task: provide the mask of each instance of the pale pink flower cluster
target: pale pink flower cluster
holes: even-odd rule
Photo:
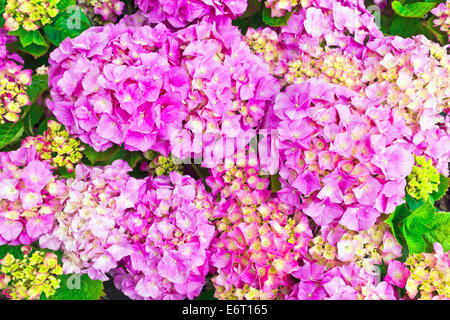
[[[41,247],[64,251],[63,266],[64,273],[87,273],[90,278],[103,281],[108,279],[106,274],[118,266],[118,261],[131,252],[131,247],[128,242],[128,236],[123,229],[119,228],[118,224],[129,209],[133,208],[138,199],[138,190],[144,182],[129,177],[128,173],[131,169],[124,160],[116,160],[111,166],[90,168],[80,163],[76,168],[76,178],[67,180],[68,196],[62,210],[56,213],[56,228],[46,236],[41,237],[40,242]]]
[[[17,245],[22,244],[29,245],[53,230],[55,223],[55,216],[61,212],[63,202],[67,194],[64,180],[56,180],[52,173],[52,168],[49,163],[40,160],[34,147],[28,148],[23,147],[16,151],[0,152],[0,244]]]

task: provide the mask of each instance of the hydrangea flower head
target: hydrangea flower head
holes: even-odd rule
[[[444,3],[439,4],[436,8],[434,8],[431,12],[438,18],[433,21],[436,26],[440,27],[440,30],[449,35],[449,41],[450,39],[450,1],[448,0]]]
[[[250,194],[242,201],[232,198],[220,204],[214,213],[216,227],[219,233],[213,244],[213,254],[211,258],[211,265],[217,269],[217,275],[212,279],[216,290],[215,297],[221,299],[233,299],[238,292],[243,292],[246,299],[272,299],[284,297],[293,283],[292,273],[298,269],[298,260],[306,254],[307,245],[312,235],[307,218],[297,209],[281,202],[278,198],[274,197],[259,199]],[[252,292],[252,294],[247,293],[246,288]]]
[[[22,142],[22,147],[30,147],[32,144],[35,148],[41,161],[49,161],[53,168],[56,169],[64,167],[69,173],[73,172],[75,165],[80,162],[83,156],[81,152],[84,148],[77,139],[71,138],[66,130],[62,129],[61,124],[55,121],[51,120],[48,123],[48,129],[41,135],[25,138]]]
[[[172,0],[168,1],[162,0],[137,0],[136,4],[140,10],[146,14],[151,23],[167,22],[175,28],[182,28],[193,22],[206,16],[218,17],[219,16],[231,17],[233,19],[242,14],[243,14],[247,7],[247,0],[241,0]]]
[[[80,163],[75,169],[76,177],[67,181],[68,196],[61,211],[56,214],[56,226],[53,231],[40,239],[41,247],[57,250],[60,248],[64,253],[62,260],[64,273],[75,273],[88,274],[91,279],[104,281],[108,279],[106,273],[117,267],[117,262],[130,252],[126,234],[117,225],[129,208],[133,208],[137,201],[138,191],[143,182],[129,177],[128,172],[132,170],[124,160],[117,160],[108,166],[90,168]]]
[[[6,44],[12,41],[15,37],[9,37],[4,29],[0,29],[0,125],[7,121],[12,122],[17,122],[20,116],[21,108],[31,103],[26,92],[27,88],[31,83],[32,70],[24,70],[23,65],[24,61],[18,54],[10,53],[6,47]]]
[[[201,181],[196,181],[188,176],[183,176],[176,172],[171,172],[169,176],[148,177],[139,192],[138,201],[133,211],[122,217],[120,225],[126,232],[130,241],[130,255],[123,260],[124,268],[119,268],[112,272],[117,287],[130,297],[134,299],[192,299],[199,295],[205,283],[205,278],[209,271],[210,247],[211,242],[215,235],[215,229],[208,219],[213,208],[211,196],[206,192]]]
[[[0,153],[0,244],[8,244],[12,245],[23,244],[28,245],[53,230],[55,220],[54,215],[61,211],[62,203],[66,196],[66,188],[63,180],[56,180],[52,173],[51,166],[46,162],[40,161],[34,147],[28,148],[23,147],[15,151]]]
[[[124,24],[90,28],[74,39],[67,38],[50,56],[49,76],[52,99],[48,101],[48,105],[58,119],[66,128],[68,132],[101,152],[114,144],[124,144],[127,150],[136,151],[156,150],[164,154],[168,154],[168,140],[173,129],[181,126],[182,120],[186,114],[182,102],[187,96],[187,75],[185,70],[169,63],[169,57],[163,49],[172,33],[162,25],[155,26],[131,27]]]
[[[81,7],[90,19],[97,25],[102,25],[108,23],[113,23],[117,21],[117,17],[121,15],[125,5],[124,1],[118,0],[77,0],[77,4]]]
[[[280,176],[287,183],[283,185],[282,192],[290,187],[305,201],[295,203],[321,227],[337,222],[354,231],[368,230],[382,213],[392,213],[397,205],[403,202],[405,178],[411,172],[414,160],[401,132],[392,128],[397,119],[391,115],[391,110],[380,105],[373,105],[367,109],[369,102],[343,86],[330,84],[322,80],[311,79],[304,83],[289,86],[277,96],[274,109],[276,132],[276,137],[280,142]],[[382,122],[373,119],[380,114],[385,115]],[[399,127],[404,128],[406,123],[400,121]]]
[[[435,243],[433,253],[414,254],[409,256],[404,265],[409,269],[410,273],[405,286],[406,291],[410,299],[428,300],[435,299],[450,299],[449,284],[449,275],[448,271],[450,266],[450,261],[449,252],[444,252],[441,244]]]

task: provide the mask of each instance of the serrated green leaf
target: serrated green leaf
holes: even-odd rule
[[[0,125],[0,149],[1,149],[19,139],[22,135],[24,131],[24,127],[22,123],[20,122],[15,123],[7,122],[5,123]]]
[[[449,178],[442,174],[440,174],[440,182],[438,187],[438,191],[433,192],[431,195],[435,202],[436,201],[440,199],[446,194],[449,187]]]
[[[48,298],[43,295],[41,296],[41,300],[98,300],[105,295],[104,290],[103,282],[98,280],[93,280],[89,278],[86,274],[82,275],[76,274],[67,274],[60,277],[57,277],[61,280],[60,283],[60,288],[56,290],[56,293]]]
[[[38,98],[44,91],[48,90],[48,75],[33,75],[32,77],[32,81],[31,85],[27,88],[27,94],[32,104],[35,103]]]
[[[23,47],[26,47],[34,43],[35,44],[41,46],[48,46],[48,44],[38,29],[34,31],[30,31],[23,34],[19,37],[20,42]]]
[[[431,230],[430,226],[434,217],[435,213],[433,204],[430,199],[425,202],[422,206],[412,212],[412,214],[408,216],[405,220],[406,229],[408,233],[411,233],[416,235],[420,235]]]
[[[49,44],[47,42],[45,46],[41,45],[38,45],[34,43],[31,44],[24,48],[20,42],[20,41],[18,42],[17,43],[17,49],[21,51],[29,54],[36,58],[40,57],[46,54],[49,48]]]
[[[405,238],[408,248],[410,254],[418,253],[422,253],[426,251],[426,244],[422,236],[420,235],[415,234],[407,232],[405,223],[402,225],[403,229],[403,233],[405,236]]]
[[[262,19],[265,24],[276,27],[283,26],[287,25],[287,23],[293,12],[293,11],[286,13],[286,15],[282,17],[272,17],[270,8],[264,7],[262,10]]]
[[[413,211],[417,209],[423,205],[424,203],[424,201],[420,199],[416,199],[411,196],[410,196],[407,192],[405,196],[406,202],[411,211]]]
[[[424,18],[426,14],[428,14],[435,6],[436,8],[436,3],[428,2],[419,2],[408,4],[403,5],[400,1],[394,1],[392,4],[392,9],[400,16],[410,18]]]
[[[450,251],[450,212],[437,212],[433,220],[432,228],[433,230],[427,233],[425,233],[423,237],[427,245],[427,252],[433,252],[433,245],[436,241],[442,245],[444,252]]]
[[[62,12],[56,16],[54,21],[52,24],[44,26],[44,30],[50,42],[54,44],[55,46],[59,46],[62,41],[68,37],[74,38],[81,34],[85,30],[92,26],[89,19],[79,7],[75,6],[70,6],[66,11]]]
[[[120,151],[121,147],[117,145],[115,145],[108,149],[102,152],[98,152],[94,150],[91,146],[87,145],[85,145],[85,149],[84,154],[92,165],[95,165],[96,163],[110,160],[112,158]]]
[[[62,11],[66,10],[69,6],[75,6],[76,4],[76,0],[61,0],[56,4],[58,10]]]

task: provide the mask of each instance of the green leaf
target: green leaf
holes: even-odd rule
[[[20,29],[13,31],[8,31],[8,35],[12,35],[18,37],[25,35],[25,34],[29,32],[27,31],[21,27],[18,28]]]
[[[36,58],[40,57],[47,53],[47,52],[49,48],[49,44],[47,42],[45,46],[43,45],[38,45],[34,43],[31,44],[25,47],[19,42],[21,41],[17,42],[17,48],[21,51],[29,54]]]
[[[431,196],[435,201],[439,200],[440,199],[446,194],[449,187],[449,178],[442,174],[440,174],[440,182],[438,188],[438,190],[432,193]]]
[[[15,246],[5,245],[1,245],[0,248],[0,259],[3,259],[7,253],[9,253],[13,255],[16,259],[21,259],[23,258],[23,254],[21,250],[22,245]]]
[[[61,10],[59,11],[63,11],[65,10],[70,6],[75,6],[76,4],[76,0],[60,0],[57,4],[57,9]]]
[[[62,41],[68,37],[74,38],[81,34],[85,30],[92,26],[89,19],[79,7],[75,6],[71,6],[69,9],[57,15],[53,23],[49,25],[44,26],[44,30],[50,42],[54,44],[55,46],[59,46]]]
[[[413,211],[411,215],[408,216],[405,220],[406,229],[408,232],[416,235],[420,235],[431,230],[430,225],[434,217],[435,213],[435,209],[430,199],[427,200],[421,207]]]
[[[442,245],[444,252],[450,251],[450,212],[440,212],[436,213],[432,223],[432,231],[424,234],[424,239],[427,245],[427,252],[433,252],[433,245],[436,241]]]
[[[422,236],[420,235],[409,233],[405,230],[405,223],[403,226],[403,233],[404,233],[408,248],[410,254],[418,253],[422,253],[426,251],[426,244]]]
[[[44,91],[48,90],[48,75],[33,75],[32,78],[32,82],[30,86],[28,87],[27,92],[29,98],[31,103],[35,103],[38,98]]]
[[[424,2],[419,2],[408,4],[403,5],[400,1],[393,1],[392,5],[393,10],[400,16],[410,18],[424,18],[426,14],[430,12],[437,5],[436,3]]]
[[[287,25],[287,23],[293,12],[288,12],[285,16],[281,17],[272,17],[270,8],[264,7],[262,10],[262,18],[265,24],[270,25],[268,26],[273,26],[277,27]]]
[[[46,298],[44,294],[41,296],[41,300],[98,300],[105,295],[104,291],[103,282],[98,280],[93,280],[89,278],[87,274],[82,275],[76,274],[67,274],[57,278],[61,279],[60,283],[60,288],[56,290],[56,293],[48,298]]]
[[[404,220],[413,213],[409,209],[405,203],[396,207],[395,211],[389,215],[388,219],[384,221],[390,226],[392,233],[397,241],[402,247],[402,251],[403,255],[401,260],[406,260],[408,253],[408,245],[405,238],[403,230],[404,224]]]
[[[420,199],[416,199],[412,197],[412,196],[407,193],[406,192],[405,200],[406,198],[406,202],[411,211],[413,211],[417,209],[423,205],[424,203],[424,201]]]
[[[102,152],[98,152],[94,150],[91,146],[85,144],[85,149],[84,154],[92,165],[94,165],[98,162],[101,162],[109,160],[115,156],[119,151],[121,148],[120,146],[116,145]]]
[[[15,123],[7,122],[1,125],[0,126],[0,149],[1,149],[19,139],[22,135],[24,131],[24,127],[22,123],[20,122]]]
[[[128,163],[131,168],[135,168],[139,162],[141,162],[144,158],[142,152],[137,152],[125,151],[125,155],[123,159]]]
[[[27,47],[33,43],[40,46],[48,46],[47,42],[42,35],[39,30],[35,30],[35,31],[26,32],[26,33],[21,35],[19,39],[20,39],[20,42],[23,47]]]

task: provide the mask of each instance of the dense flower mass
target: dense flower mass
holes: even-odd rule
[[[35,251],[31,254],[32,248],[28,246],[21,247],[23,255],[22,259],[15,258],[12,254],[8,253],[0,260],[0,289],[3,295],[13,300],[22,300],[26,299],[33,300],[39,300],[43,293],[47,298],[54,294],[60,286],[60,280],[56,278],[62,274],[62,268],[58,263],[57,256],[53,253],[48,253],[41,251]]]
[[[136,3],[140,10],[145,13],[151,23],[167,22],[175,28],[182,28],[196,20],[209,15],[214,16],[226,16],[234,18],[244,13],[247,7],[247,0],[159,0],[136,0]]]
[[[56,226],[54,230],[40,239],[40,243],[42,247],[56,250],[60,248],[64,251],[63,260],[63,269],[65,273],[86,273],[93,279],[108,280],[106,273],[117,267],[117,263],[127,252],[128,246],[127,237],[123,230],[117,227],[120,220],[129,208],[133,208],[138,196],[137,191],[143,182],[130,177],[126,174],[131,170],[125,161],[117,160],[110,166],[90,168],[80,163],[76,168],[76,178],[67,180],[68,196],[62,209],[55,214]]]
[[[31,84],[32,79],[31,78],[32,70],[24,70],[22,65],[24,60],[17,54],[8,52],[6,44],[11,41],[13,37],[7,36],[6,32],[2,29],[0,29],[0,123],[11,122],[17,122],[20,116],[21,108],[31,103],[26,93],[27,86]]]
[[[91,28],[75,39],[68,38],[51,54],[49,74],[52,100],[48,100],[48,105],[58,119],[67,129],[69,133],[79,136],[82,141],[101,151],[115,144],[124,144],[127,149],[145,151],[152,149],[166,154],[168,150],[168,138],[173,127],[181,126],[181,122],[185,115],[182,101],[186,99],[188,86],[186,71],[169,63],[169,54],[165,50],[171,36],[169,30],[161,24],[153,28],[148,26],[140,27],[129,27],[122,24]]]
[[[27,147],[34,146],[38,154],[40,160],[49,161],[54,169],[63,168],[69,173],[73,172],[74,166],[79,162],[83,156],[81,152],[84,150],[83,146],[80,146],[80,142],[73,138],[70,138],[68,132],[61,128],[61,124],[55,121],[51,120],[48,123],[48,129],[41,135],[33,137],[28,137],[22,141],[22,146]]]
[[[116,22],[118,16],[122,14],[124,7],[125,3],[120,0],[77,0],[77,4],[85,11],[88,17],[96,22],[101,25],[107,23]]]
[[[256,30],[249,29],[247,36],[248,42],[253,51],[264,58],[271,66],[272,72],[283,79],[284,84],[295,84],[304,82],[311,78],[319,78],[326,82],[344,85],[370,100],[372,104],[382,104],[388,106],[403,117],[412,133],[408,138],[417,155],[425,155],[431,158],[441,173],[448,174],[448,160],[450,156],[449,129],[449,119],[443,116],[442,112],[448,110],[450,98],[450,71],[447,50],[421,36],[405,39],[397,37],[382,37],[372,18],[364,9],[349,8],[340,2],[319,1],[293,15],[288,24],[277,32],[268,28]]]
[[[440,27],[440,30],[448,34],[449,36],[449,41],[450,39],[450,1],[448,0],[445,2],[447,3],[443,3],[439,4],[436,8],[434,8],[431,12],[438,18],[434,20],[434,24],[439,27]]]
[[[35,147],[27,148],[23,147],[15,151],[0,153],[0,243],[13,245],[24,244],[28,245],[42,237],[53,230],[56,215],[61,211],[62,203],[66,196],[66,187],[63,180],[56,180],[52,173],[51,166],[46,162],[39,160]]]
[[[232,26],[229,20],[219,21],[212,23],[206,20],[177,32],[178,45],[182,50],[179,55],[174,51],[174,59],[181,59],[181,64],[188,72],[190,84],[190,89],[186,102],[188,113],[181,130],[174,131],[171,138],[172,152],[175,156],[182,159],[194,157],[199,154],[204,156],[203,166],[210,168],[220,164],[227,155],[223,145],[242,137],[255,137],[255,130],[261,126],[269,106],[278,91],[279,86],[275,78],[271,76],[267,65],[250,51],[238,29]]]
[[[116,286],[133,299],[182,299],[187,298],[192,299],[199,295],[205,283],[205,278],[209,271],[210,245],[215,235],[215,228],[207,219],[213,206],[211,196],[207,194],[201,182],[187,176],[183,176],[176,172],[172,172],[169,176],[162,176],[154,178],[147,178],[139,193],[139,201],[135,207],[136,210],[122,217],[120,225],[125,229],[131,242],[131,252],[124,262],[124,268],[119,268],[113,272]]]
[[[425,253],[412,255],[406,260],[405,265],[409,270],[405,286],[408,296],[412,299],[429,300],[433,299],[440,300],[446,300],[450,299],[450,292],[449,275],[450,261],[449,252],[444,253],[442,246],[437,242],[434,246],[434,253]]]
[[[205,299],[370,300],[450,299],[448,184],[450,149],[450,57],[447,43],[449,2],[329,0],[1,0],[0,49],[0,298],[17,299],[98,299],[104,294],[102,281],[113,280],[116,288],[133,300]],[[67,280],[76,278],[76,289]]]
[[[45,25],[50,23],[52,18],[54,18],[59,12],[57,5],[61,0],[7,0],[5,10],[2,17],[5,19],[5,23],[4,28],[9,31],[16,31],[21,27],[27,31],[34,31]]]
[[[307,262],[297,271],[296,276],[300,281],[294,285],[293,292],[286,298],[290,300],[396,300],[397,296],[393,287],[386,281],[379,281],[376,277],[354,263],[327,269],[313,262]]]
[[[240,200],[233,198],[223,202],[214,212],[215,223],[219,234],[213,243],[213,254],[211,258],[211,263],[217,270],[217,275],[212,279],[216,289],[215,296],[220,299],[281,299],[288,293],[293,282],[293,274],[298,268],[298,262],[306,253],[307,244],[312,236],[307,218],[298,209],[283,203],[276,197],[262,197],[258,194],[248,192],[245,199]]]
[[[403,118],[394,113],[387,107],[374,104],[342,86],[330,84],[319,80],[310,80],[304,83],[287,87],[285,92],[278,95],[274,108],[274,114],[279,120],[276,133],[280,142],[280,175],[285,181],[281,192],[289,195],[296,190],[304,202],[300,205],[298,197],[285,197],[291,204],[300,208],[320,226],[328,225],[336,221],[354,231],[368,230],[374,224],[381,213],[390,213],[403,201],[406,176],[411,172],[415,160],[408,150],[408,144],[403,140],[403,136],[410,134]]]
[[[401,247],[390,232],[386,223],[381,222],[375,225],[366,231],[358,232],[351,231],[338,225],[321,229],[321,234],[312,239],[309,248],[309,254],[316,263],[323,266],[327,269],[351,263],[354,263],[365,270],[365,272],[375,276],[379,273],[378,267],[383,264],[387,265],[395,259],[401,257]]]

